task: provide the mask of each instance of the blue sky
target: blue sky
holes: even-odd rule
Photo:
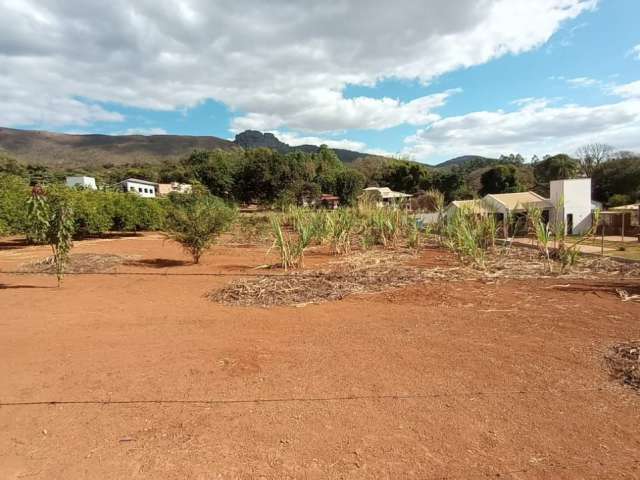
[[[514,153],[530,156],[573,151],[585,142],[605,142],[621,149],[640,149],[640,34],[637,28],[640,6],[638,0],[496,0],[448,2],[437,0],[395,2],[391,10],[356,1],[346,7],[332,1],[317,9],[276,2],[269,10],[250,0],[239,3],[237,12],[227,4],[193,2],[158,2],[157,6],[101,5],[79,11],[36,1],[10,1],[0,9],[7,22],[0,36],[0,86],[6,93],[0,94],[0,126],[69,132],[207,135],[229,138],[246,127],[273,132],[288,143],[319,143],[371,152],[397,155],[432,164],[462,154],[496,155]],[[254,12],[261,25],[238,32],[247,10]],[[51,40],[30,38],[45,23],[51,31]],[[133,16],[121,11],[134,8]],[[355,12],[369,21],[357,20]]]

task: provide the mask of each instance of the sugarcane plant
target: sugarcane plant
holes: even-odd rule
[[[536,238],[538,249],[545,259],[547,268],[550,274],[552,271],[552,261],[549,246],[551,241],[552,233],[549,223],[544,221],[541,209],[533,206],[528,209],[527,214],[529,227],[533,232]]]

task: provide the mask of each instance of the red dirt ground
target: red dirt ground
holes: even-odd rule
[[[602,354],[614,342],[640,338],[640,305],[619,300],[611,283],[572,282],[569,287],[549,288],[568,281],[432,282],[378,294],[349,297],[343,301],[303,307],[256,308],[219,306],[203,297],[206,292],[230,282],[234,277],[172,276],[163,273],[246,272],[266,262],[264,249],[218,246],[194,267],[175,245],[150,236],[78,242],[74,252],[140,255],[137,265],[121,265],[117,270],[158,274],[68,276],[59,290],[52,276],[0,274],[0,479],[149,479],[412,478],[603,479],[640,478],[640,394],[611,381],[603,367]],[[47,255],[44,247],[13,247],[9,242],[0,247],[0,271],[14,270],[19,264]],[[426,251],[416,263],[428,266],[454,261],[444,252]],[[315,253],[307,264],[324,264],[329,256]]]

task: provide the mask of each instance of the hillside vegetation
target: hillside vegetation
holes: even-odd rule
[[[249,131],[238,134],[233,142],[213,137],[70,135],[0,129],[0,174],[13,174],[30,183],[61,183],[65,176],[82,174],[94,176],[102,186],[112,186],[129,176],[156,182],[177,182],[200,183],[213,194],[234,202],[274,205],[293,203],[325,193],[338,195],[344,203],[352,203],[364,186],[383,186],[420,197],[424,191],[435,190],[441,191],[446,202],[456,199],[476,198],[489,193],[503,193],[533,190],[547,196],[551,180],[588,175],[593,178],[593,197],[611,206],[640,201],[640,156],[632,152],[608,152],[605,158],[585,157],[575,159],[563,153],[527,163],[519,154],[490,158],[470,155],[453,159],[436,166],[430,166],[410,160],[376,156],[347,151],[349,161],[345,161],[344,151],[309,145],[292,147],[280,141],[273,134]]]
[[[273,134],[254,131],[242,132],[232,141],[212,136],[150,135],[109,135],[87,134],[67,134],[39,131],[20,130],[0,127],[0,153],[27,163],[35,163],[52,167],[83,167],[88,168],[107,164],[116,165],[143,163],[159,163],[166,160],[180,160],[195,150],[204,150],[266,147],[285,153],[296,151],[315,153],[319,151],[320,146],[311,145],[291,146],[278,140]],[[367,154],[341,149],[333,150],[341,161],[348,163]]]

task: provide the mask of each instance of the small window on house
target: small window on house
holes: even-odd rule
[[[146,188],[144,188],[144,193],[148,193],[148,189]]]
[[[129,187],[129,191],[135,191],[135,187],[131,186]]]
[[[141,193],[143,192],[143,188],[142,187],[138,187],[138,192]]]

